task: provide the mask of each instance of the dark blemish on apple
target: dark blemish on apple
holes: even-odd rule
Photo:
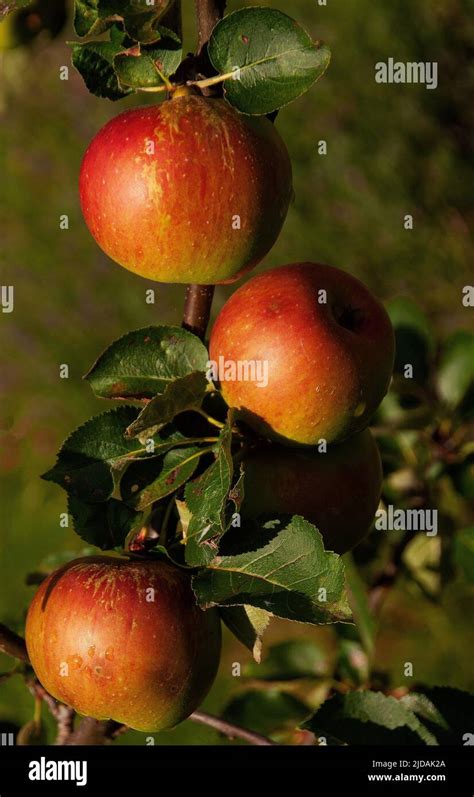
[[[342,327],[353,332],[359,331],[363,325],[364,315],[362,311],[356,308],[349,306],[343,308],[339,307],[333,307],[335,317],[338,324]]]

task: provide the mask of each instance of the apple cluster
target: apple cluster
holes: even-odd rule
[[[394,340],[390,321],[380,302],[355,278],[339,269],[313,263],[294,263],[254,277],[232,295],[215,321],[210,340],[210,361],[265,362],[268,376],[265,385],[243,379],[221,382],[222,395],[229,406],[237,408],[239,422],[253,430],[244,460],[245,498],[240,512],[244,518],[270,513],[302,515],[319,529],[328,549],[341,553],[356,545],[367,532],[379,500],[382,476],[379,452],[367,425],[387,390],[393,366]],[[233,282],[258,264],[270,250],[280,233],[293,194],[291,165],[287,150],[274,125],[267,118],[242,115],[222,99],[201,96],[186,89],[177,91],[165,103],[126,111],[106,124],[90,144],[83,161],[80,176],[80,198],[85,221],[98,244],[115,262],[146,278],[162,282],[210,284]],[[97,719],[112,718],[139,730],[154,731],[174,726],[197,709],[214,680],[220,657],[220,620],[215,608],[204,612],[195,603],[188,572],[164,561],[131,555],[123,557],[94,557],[76,560],[50,575],[39,588],[28,613],[26,636],[30,659],[43,686],[56,698]]]

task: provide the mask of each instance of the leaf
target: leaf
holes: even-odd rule
[[[217,552],[219,540],[228,528],[228,501],[232,499],[231,492],[233,473],[233,462],[231,452],[232,438],[233,412],[229,411],[227,423],[220,432],[218,441],[214,448],[215,460],[200,477],[186,486],[185,495],[186,504],[191,514],[186,537],[186,561],[188,565],[196,566],[205,565],[213,559]],[[234,500],[240,505],[242,498],[241,481],[234,488]]]
[[[436,739],[421,723],[414,713],[393,697],[378,692],[364,691],[357,691],[342,695],[336,695],[325,701],[313,717],[302,726],[319,736],[329,737],[337,744],[378,745],[391,745],[418,744],[437,745]]]
[[[74,523],[74,528],[79,537],[87,542],[104,550],[109,550],[123,546],[127,535],[141,524],[143,517],[142,513],[137,513],[120,501],[112,498],[105,502],[99,504],[86,502],[70,495],[68,501],[68,513],[72,516]]]
[[[228,533],[223,541],[223,550],[227,546],[233,554],[218,556],[193,578],[193,587],[199,604],[204,608],[215,606],[252,605],[287,619],[314,624],[321,624],[342,621],[350,621],[351,617],[345,590],[343,562],[338,555],[324,550],[322,537],[316,528],[299,516],[295,516],[289,520],[261,521],[249,521],[245,529],[238,529]]]
[[[135,40],[142,43],[153,43],[161,38],[161,31],[159,22],[171,7],[176,0],[155,0],[151,3],[146,3],[142,0],[99,0],[102,16],[108,16],[117,15],[122,18],[127,33]]]
[[[151,87],[166,85],[166,78],[170,77],[177,69],[182,59],[182,46],[179,38],[171,31],[160,27],[161,38],[159,44],[148,47],[136,45],[121,53],[114,59],[113,65],[121,86],[127,86],[132,88]]]
[[[138,410],[132,407],[121,407],[94,417],[73,432],[64,443],[60,450],[55,466],[41,477],[46,480],[54,482],[62,487],[71,495],[79,499],[93,503],[101,503],[111,497],[114,490],[117,473],[133,459],[144,456],[143,448],[134,440],[125,440],[124,431],[136,417]]]
[[[83,43],[69,42],[72,49],[72,64],[80,73],[89,91],[97,97],[105,98],[115,101],[127,96],[131,90],[127,88],[123,89],[119,84],[113,65],[115,56],[125,49],[125,34],[115,27],[111,32],[111,40]]]
[[[158,22],[170,8],[175,0],[156,0],[152,3],[146,4],[141,0],[75,0],[74,28],[77,34],[82,37],[92,34],[100,34],[117,21],[122,21],[131,37],[138,41],[147,42],[154,41],[160,38]]]
[[[474,718],[474,695],[465,691],[456,688],[437,686],[433,687],[421,687],[417,690],[425,699],[424,703],[418,702],[412,709],[423,718],[425,724],[436,736],[440,744],[458,745],[463,744],[465,734],[473,731],[472,725]],[[429,710],[428,705],[432,706]]]
[[[294,728],[302,721],[308,717],[310,710],[306,705],[292,695],[273,689],[263,691],[257,690],[248,691],[235,697],[225,708],[223,714],[223,719],[227,721],[261,734],[267,735]]]
[[[140,413],[138,417],[126,430],[126,437],[131,438],[142,436],[144,432],[156,433],[166,424],[173,420],[176,415],[183,412],[200,406],[208,388],[209,383],[204,373],[195,371],[167,384],[163,393],[159,394],[148,403]]]
[[[347,554],[344,558],[348,586],[349,600],[354,618],[357,628],[359,637],[368,656],[372,655],[374,648],[374,643],[376,628],[376,622],[369,608],[366,587],[357,570],[351,555]]]
[[[426,721],[447,730],[448,726],[441,714],[431,701],[427,697],[426,695],[416,692],[412,692],[400,698],[400,702],[408,709]]]
[[[295,639],[272,646],[263,663],[259,664],[252,663],[247,666],[244,672],[245,676],[270,681],[290,681],[302,678],[317,678],[328,674],[328,657],[318,644],[311,640]]]
[[[262,649],[262,637],[270,622],[271,615],[264,610],[251,606],[238,606],[224,607],[220,608],[220,614],[225,624],[241,643],[251,651],[256,662],[260,664]]]
[[[289,103],[308,90],[313,83],[324,74],[330,60],[330,49],[319,42],[313,42],[308,33],[294,20],[282,12],[273,9],[257,7],[241,9],[230,14],[217,24],[212,33],[208,47],[209,57],[216,70],[222,75],[232,74],[224,83],[224,90],[228,101],[239,110],[248,114],[262,115],[272,112]]]
[[[174,492],[190,479],[196,469],[199,460],[198,453],[200,449],[195,446],[174,448],[162,456],[132,463],[124,474],[120,483],[121,499],[136,510],[143,510],[154,502]]]
[[[464,330],[455,333],[448,339],[443,348],[441,359],[438,369],[436,380],[438,392],[442,400],[449,406],[455,408],[462,404],[467,398],[470,402],[470,408],[472,410],[474,386],[474,334]]]
[[[169,326],[146,327],[128,333],[111,344],[98,359],[84,378],[89,382],[95,394],[103,398],[140,400],[153,398],[157,393],[163,393],[168,384],[178,378],[196,371],[205,372],[207,368],[208,354],[204,344],[193,334],[179,327]]]
[[[105,19],[101,19],[99,10],[100,0],[75,0],[74,19],[74,28],[78,36],[83,37],[92,33],[100,33],[107,29],[111,23]]]
[[[414,301],[405,297],[398,297],[387,304],[387,309],[394,328],[396,344],[396,349],[394,371],[403,375],[405,366],[410,363],[413,367],[413,378],[416,383],[422,384],[428,377],[435,346],[432,331],[425,315]]]

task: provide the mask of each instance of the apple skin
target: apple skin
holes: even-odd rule
[[[251,452],[243,461],[245,477],[244,484],[244,499],[241,509],[242,518],[257,517],[264,514],[298,514],[310,521],[321,531],[326,549],[342,554],[354,547],[367,535],[380,500],[383,473],[379,451],[371,430],[367,429],[342,443],[328,448],[327,453],[319,453],[317,449],[293,449],[275,444],[268,444]]]
[[[240,114],[224,100],[184,94],[158,105],[128,110],[108,122],[93,139],[84,157],[80,174],[80,197],[83,214],[90,231],[101,248],[116,262],[140,276],[160,282],[209,284],[231,282],[256,265],[273,246],[285,220],[292,195],[292,176],[290,159],[284,143],[272,123],[264,117],[254,118]],[[239,215],[241,228],[233,230],[233,219]],[[146,154],[149,141],[154,144],[154,154]]]
[[[217,362],[262,361],[268,363],[268,385],[260,386],[254,381],[221,381],[222,394],[228,405],[240,408],[240,417],[257,432],[270,439],[290,445],[315,445],[321,438],[330,443],[339,442],[365,428],[388,389],[394,363],[394,333],[386,310],[361,282],[344,271],[329,266],[310,263],[298,263],[268,271],[250,280],[233,294],[221,310],[212,330],[210,342],[210,360]],[[321,290],[327,291],[327,304],[319,304],[318,297]]]
[[[75,560],[51,574],[40,586],[29,608],[26,626],[26,644],[31,663],[39,680],[48,692],[80,713],[99,719],[113,719],[139,731],[157,731],[174,726],[186,718],[199,706],[213,683],[219,664],[221,641],[220,619],[215,610],[202,611],[196,604],[188,573],[164,562],[102,556],[93,556]],[[154,588],[154,601],[146,601],[147,591]],[[61,666],[68,665],[68,675],[61,675]]]

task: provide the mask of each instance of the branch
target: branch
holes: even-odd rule
[[[224,15],[226,4],[226,0],[196,0],[196,9],[198,28],[198,51],[200,52],[206,44],[209,39],[213,29],[217,23]]]
[[[193,285],[187,287],[186,292],[182,326],[197,335],[200,339],[204,339],[209,321],[212,303],[215,289],[213,285]],[[209,67],[208,59],[204,57],[204,49],[217,22],[223,17],[226,5],[226,0],[196,0],[196,9],[198,33],[198,60]],[[212,90],[203,86],[203,94],[210,94]]]
[[[0,652],[28,663],[29,659],[25,642],[22,637],[21,637],[1,623],[0,625]]]
[[[200,285],[192,284],[187,286],[186,291],[182,325],[183,328],[195,334],[203,341],[209,321],[215,286],[213,285]]]
[[[83,718],[78,727],[68,738],[64,743],[67,745],[101,745],[108,744],[121,734],[129,729],[125,726],[112,720],[100,721],[90,717]]]
[[[233,724],[204,712],[196,711],[188,717],[192,721],[206,725],[215,729],[230,739],[238,738],[246,741],[253,745],[266,746],[277,744],[266,737]]]

